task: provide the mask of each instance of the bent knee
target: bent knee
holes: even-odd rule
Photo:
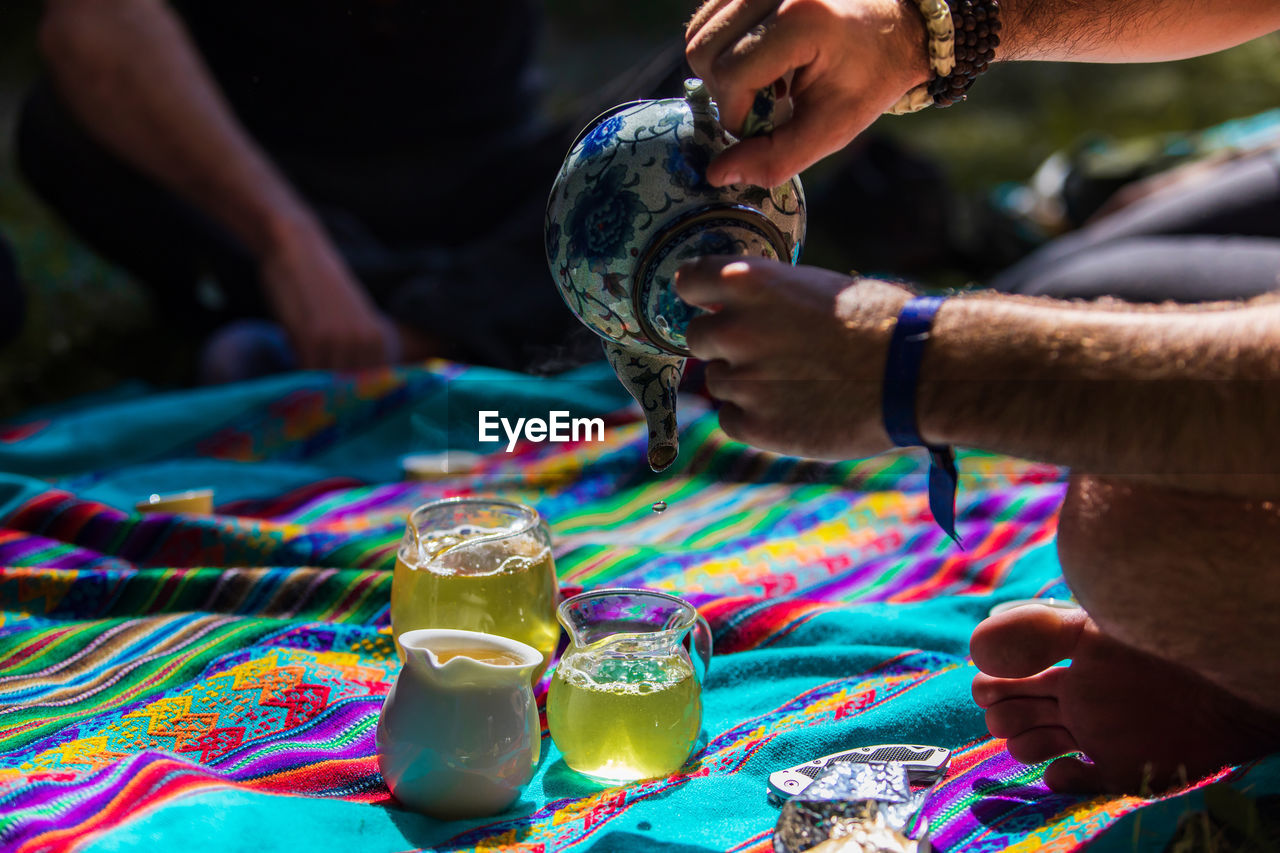
[[[1273,580],[1274,568],[1280,561],[1280,511],[1274,503],[1175,490],[1124,479],[1078,476],[1072,480],[1061,514],[1058,547],[1063,574],[1075,595],[1104,632],[1133,647],[1192,668],[1220,681],[1228,680],[1237,661],[1256,659],[1256,636],[1272,636],[1280,627],[1280,592]],[[1280,679],[1280,664],[1273,664],[1274,675]]]

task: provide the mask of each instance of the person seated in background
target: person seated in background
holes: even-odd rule
[[[989,280],[991,288],[1005,292],[1089,300],[1109,296],[1140,303],[1171,301],[1186,303],[1227,299],[1245,299],[1276,290],[1280,268],[1280,149],[1269,147],[1225,161],[1193,162],[1122,188],[1083,227],[1058,238]]]
[[[212,339],[202,358],[206,380],[236,379],[290,367],[358,368],[437,356],[514,368],[555,350],[578,325],[548,282],[540,234],[545,192],[569,141],[539,117],[531,63],[541,10],[536,0],[444,5],[377,0],[223,0],[214,4],[195,0],[47,0],[39,38],[49,77],[35,87],[23,108],[17,135],[20,168],[31,186],[93,249],[131,272],[150,291],[164,323]]]
[[[1138,306],[1113,299],[1083,302],[978,291],[947,299],[921,299],[901,285],[759,260],[705,258],[681,268],[676,279],[680,296],[710,311],[688,327],[689,348],[706,363],[706,387],[721,402],[720,423],[731,437],[780,452],[827,458],[859,458],[899,445],[970,446],[1068,466],[1072,472],[1059,523],[1057,546],[1063,574],[1083,610],[1019,607],[979,623],[972,636],[973,693],[993,737],[1006,738],[1012,756],[1028,763],[1054,759],[1044,778],[1057,791],[1136,791],[1157,789],[1280,749],[1280,660],[1274,640],[1280,625],[1280,444],[1280,294],[1197,305]],[[912,4],[875,0],[709,0],[688,28],[688,60],[713,91],[727,128],[740,128],[757,90],[786,78],[795,115],[771,134],[734,145],[707,167],[710,183],[774,185],[847,143],[907,92],[932,80],[923,17]],[[981,5],[983,33],[997,35],[994,59],[1116,61],[1175,59],[1224,48],[1280,28],[1280,5],[1268,0],[1231,0],[1211,6],[1183,0],[1118,5],[1107,0],[959,0],[951,6],[963,35]],[[943,78],[934,91],[947,101],[965,81]]]

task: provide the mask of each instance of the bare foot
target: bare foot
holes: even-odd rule
[[[1258,758],[1280,748],[1280,718],[1241,700],[1192,671],[1132,649],[1101,633],[1084,611],[1029,605],[989,618],[976,627],[971,638],[971,655],[980,672],[971,686],[975,702],[986,711],[986,724],[993,737],[1007,738],[1009,753],[1021,762],[1035,763],[1074,752],[1083,752],[1090,761],[1061,756],[1046,769],[1045,782],[1059,792],[1153,792],[1202,777],[1227,765]],[[1067,668],[1053,665],[1070,658]]]

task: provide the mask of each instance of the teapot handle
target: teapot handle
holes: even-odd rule
[[[740,138],[742,139],[769,134],[779,125],[784,123],[790,116],[790,101],[779,104],[777,96],[777,90],[779,83],[789,87],[790,75],[757,91],[752,107],[744,121]]]
[[[698,613],[689,635],[689,642],[691,653],[690,658],[694,668],[695,676],[699,684],[703,683],[708,672],[712,656],[712,634],[709,625],[704,617]]]

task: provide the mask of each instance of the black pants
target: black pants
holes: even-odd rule
[[[1210,176],[1191,185],[1167,187],[1082,229],[1055,240],[996,277],[990,284],[998,291],[1084,300],[1110,295],[1132,302],[1193,302],[1243,299],[1280,289],[1280,154],[1268,151],[1219,166]]]
[[[21,330],[25,318],[26,304],[25,293],[20,284],[16,260],[6,240],[0,234],[0,346],[3,346],[16,337]]]
[[[317,212],[345,260],[381,308],[396,320],[452,345],[462,360],[519,369],[560,353],[581,327],[561,301],[543,257],[542,220],[547,191],[572,138],[567,129],[542,132],[520,130],[486,145],[441,143],[439,150],[338,161],[288,152],[270,152],[277,165]],[[201,336],[236,318],[269,316],[254,258],[230,232],[99,145],[71,114],[48,82],[37,84],[24,105],[17,132],[19,167],[31,186],[85,242],[101,255],[132,273],[151,294],[163,320]],[[0,284],[0,311],[8,297]]]

